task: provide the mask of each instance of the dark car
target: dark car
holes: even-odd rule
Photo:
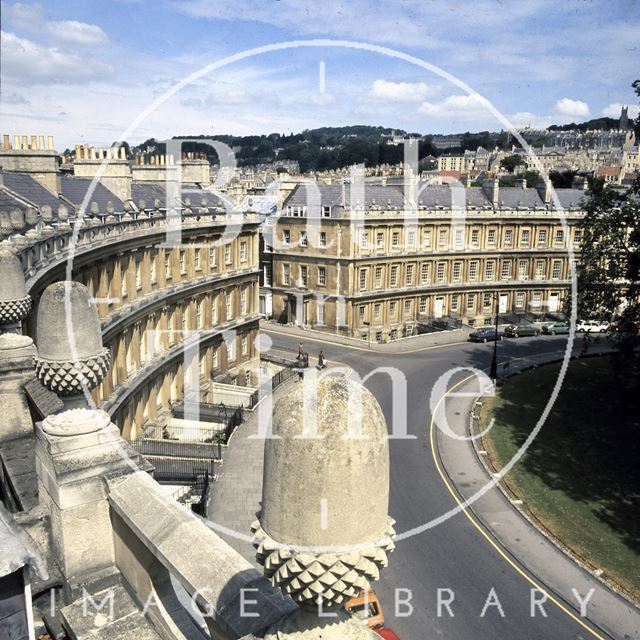
[[[540,333],[540,329],[534,325],[529,325],[525,324],[517,325],[513,324],[505,327],[505,335],[508,337],[513,337],[515,338],[523,336],[536,336]]]
[[[542,331],[544,334],[551,335],[564,334],[568,334],[570,329],[569,324],[565,322],[551,322],[553,323],[548,323],[543,326]]]
[[[475,342],[487,342],[492,341],[503,340],[505,334],[501,331],[496,332],[495,328],[482,328],[468,335],[468,340]]]

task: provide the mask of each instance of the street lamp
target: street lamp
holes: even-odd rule
[[[491,364],[490,373],[490,377],[495,383],[497,380],[497,349],[498,335],[499,313],[499,296],[498,292],[494,292],[493,296],[495,300],[495,332],[494,341],[493,356]]]
[[[367,332],[368,338],[368,347],[370,350],[371,346],[371,330],[370,325],[371,323],[367,321],[363,321],[363,325],[368,327],[368,334]]]

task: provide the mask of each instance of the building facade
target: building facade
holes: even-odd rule
[[[483,186],[465,188],[466,205],[463,211],[451,207],[452,187],[417,185],[417,207],[407,209],[401,188],[377,185],[365,189],[364,205],[350,206],[349,187],[318,185],[319,197],[307,198],[308,189],[302,185],[291,194],[279,219],[271,221],[273,250],[271,272],[274,317],[280,321],[365,339],[385,341],[413,334],[435,319],[451,319],[474,326],[494,323],[496,307],[503,319],[561,313],[570,281],[568,249],[579,247],[580,233],[575,226],[582,216],[580,204],[585,192],[575,189],[557,191],[563,214],[556,208],[547,189],[501,188],[494,179]]]

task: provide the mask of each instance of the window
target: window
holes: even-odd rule
[[[283,284],[286,285],[290,285],[290,265],[288,264],[283,264]]]
[[[534,308],[539,308],[541,305],[542,300],[542,296],[541,292],[534,292],[532,296],[531,306]]]
[[[494,271],[495,265],[494,261],[487,261],[485,267],[485,280],[493,280],[494,276]]]
[[[241,309],[240,311],[243,315],[247,313],[247,292],[246,288],[242,288],[240,294],[240,305]]]
[[[389,303],[389,313],[390,317],[394,318],[396,314],[396,304],[398,304],[394,301],[393,301]]]
[[[521,245],[526,246],[528,246],[530,241],[530,232],[528,229],[524,229],[521,233]]]
[[[377,232],[376,235],[376,246],[379,250],[384,248],[384,233],[382,232]]]
[[[373,314],[374,320],[379,321],[381,317],[381,304],[379,303],[375,303],[374,306]]]
[[[491,308],[493,295],[490,293],[484,293],[483,296],[483,308]]]
[[[518,272],[518,279],[521,280],[528,280],[528,261],[526,260],[521,260],[519,261]]]
[[[459,307],[459,295],[452,295],[450,301],[450,309],[453,311],[458,311]]]
[[[234,361],[236,357],[235,348],[235,340],[236,339],[232,338],[226,341],[227,361]]]
[[[427,312],[427,297],[425,296],[421,296],[419,302],[419,313],[424,314]]]
[[[423,244],[426,248],[431,246],[431,230],[426,228],[423,232]]]
[[[121,296],[126,298],[127,294],[127,274],[125,269],[121,267]]]
[[[212,369],[214,369],[214,370],[218,368],[219,364],[218,350],[214,348],[212,359]]]
[[[547,238],[547,230],[545,229],[540,229],[538,232],[538,245],[542,245],[546,244]]]
[[[362,290],[366,289],[367,273],[367,269],[360,269],[359,276],[359,282],[360,290]]]
[[[217,297],[213,297],[211,303],[211,321],[212,325],[216,324],[218,320],[217,313]]]
[[[270,264],[265,264],[264,267],[264,282],[265,286],[271,286],[272,282],[272,265]]]
[[[362,231],[360,235],[360,248],[363,249],[368,249],[369,247],[369,232],[367,231]]]
[[[331,217],[331,206],[327,205],[323,205],[322,208],[322,217],[327,218]]]
[[[557,229],[555,235],[555,243],[559,244],[563,243],[564,237],[564,231],[561,229]]]
[[[365,307],[364,305],[360,305],[358,311],[359,321],[362,322],[364,321],[365,317]]]
[[[226,294],[225,304],[226,318],[227,321],[231,319],[232,319],[233,314],[232,313],[232,292],[228,291]]]
[[[301,265],[300,268],[300,283],[302,287],[307,287],[308,285],[308,267],[305,265]]]
[[[390,277],[390,286],[393,287],[397,287],[398,267],[397,265],[393,265],[391,266]]]
[[[416,243],[415,232],[416,231],[408,231],[407,236],[407,244],[410,248],[414,248]]]
[[[250,370],[246,370],[245,373],[245,386],[250,387],[252,384],[252,374]]]
[[[172,276],[171,271],[171,253],[169,252],[165,252],[164,260],[165,274],[165,279],[171,279]]]
[[[150,279],[152,284],[155,284],[157,281],[157,256],[153,256],[151,257],[150,268]]]
[[[327,236],[326,232],[320,232],[319,239],[319,244],[320,248],[326,248],[327,244]]]
[[[447,241],[447,230],[442,228],[439,232],[439,245],[445,245]]]
[[[474,228],[471,232],[471,244],[476,245],[480,244],[479,243],[479,230]]]
[[[505,261],[502,263],[501,272],[501,279],[504,280],[509,280],[511,277],[511,262],[509,261]]]
[[[306,231],[301,231],[300,234],[300,246],[303,247],[307,247],[308,245],[307,239],[307,235]]]
[[[325,286],[326,284],[326,268],[324,267],[318,267],[318,285],[321,286]]]
[[[561,275],[561,270],[562,264],[560,260],[555,260],[553,261],[552,270],[552,279],[556,279],[554,280],[560,279]]]
[[[476,303],[476,294],[474,293],[470,293],[472,294],[467,294],[467,310],[471,310],[475,309]]]
[[[195,248],[194,251],[194,264],[195,270],[200,270],[201,268],[201,251],[199,248]]]
[[[459,282],[461,279],[461,275],[462,263],[458,261],[459,262],[454,262],[453,267],[452,278],[454,282]]]
[[[496,230],[494,229],[489,229],[487,233],[487,244],[495,245],[496,239]]]
[[[507,229],[506,231],[505,229],[504,239],[505,245],[510,246],[512,245],[513,237],[513,233],[512,229]]]
[[[543,260],[538,260],[536,261],[535,272],[535,278],[536,280],[540,280],[544,278],[545,272],[545,261]]]
[[[445,278],[445,274],[446,264],[443,262],[439,262],[437,268],[437,282],[440,283],[444,282]]]
[[[324,300],[318,300],[316,307],[316,320],[318,325],[324,325],[325,321],[325,305]]]
[[[187,330],[188,328],[188,314],[187,316],[188,307],[185,305],[181,307],[181,327],[183,332]]]
[[[185,275],[186,271],[186,262],[185,253],[184,251],[180,251],[179,261],[180,273]]]
[[[396,250],[399,246],[400,242],[400,234],[397,230],[392,233],[392,248]]]
[[[229,244],[224,246],[224,261],[226,265],[228,265],[232,263],[231,250],[231,245]]]
[[[421,266],[421,283],[424,284],[428,284],[430,281],[430,265],[428,262],[424,262]]]
[[[406,266],[406,285],[409,286],[409,285],[413,285],[414,269],[414,265],[410,264]]]
[[[196,303],[196,328],[198,329],[202,328],[202,302],[203,301],[199,300]]]
[[[469,281],[477,281],[478,275],[478,261],[474,260],[475,261],[470,261],[469,266]]]
[[[142,287],[142,281],[141,266],[140,262],[136,261],[135,268],[135,274],[136,288],[139,289]]]
[[[456,228],[454,234],[454,242],[455,246],[459,248],[463,246],[463,231],[465,231],[461,228]]]
[[[411,312],[412,300],[410,299],[405,299],[404,304],[404,314],[408,316]]]
[[[525,304],[525,296],[523,292],[518,292],[516,293],[516,297],[515,306],[518,308],[524,308]]]
[[[574,243],[576,244],[580,244],[582,239],[582,230],[578,229],[577,228],[574,232]]]
[[[241,349],[242,355],[247,355],[249,350],[248,347],[248,342],[249,344],[248,337],[244,335],[241,339]]]
[[[209,265],[211,270],[215,270],[217,266],[217,260],[216,247],[210,247],[209,250]]]
[[[246,262],[247,260],[247,242],[245,241],[241,241],[240,244],[240,261],[242,262]]]
[[[283,244],[289,244],[290,242],[290,230],[288,229],[284,229],[283,232]]]
[[[376,266],[375,269],[374,274],[374,278],[375,282],[374,283],[376,288],[381,288],[382,284],[382,267],[380,266]]]

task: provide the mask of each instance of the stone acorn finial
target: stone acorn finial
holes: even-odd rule
[[[360,384],[342,375],[331,375],[315,379],[311,376],[276,403],[273,419],[273,437],[265,442],[262,509],[252,527],[258,562],[264,566],[265,577],[305,609],[337,607],[378,579],[380,570],[387,565],[387,553],[393,550],[394,521],[388,516],[389,482],[389,459],[386,423],[376,398]]]
[[[35,368],[37,377],[44,386],[60,396],[77,396],[98,386],[107,373],[110,363],[110,351],[102,345],[100,322],[95,304],[85,286],[76,281],[63,281],[52,284],[44,290],[38,306],[37,325],[37,338],[38,354],[35,359]]]
[[[0,251],[0,326],[20,323],[30,312],[32,303],[31,298],[26,292],[25,279],[21,263],[13,251],[3,247]]]

